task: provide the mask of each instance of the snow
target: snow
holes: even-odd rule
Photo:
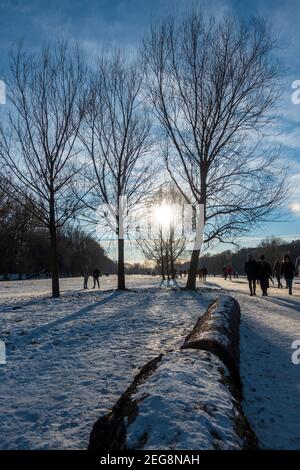
[[[209,303],[223,293],[233,295],[241,306],[241,376],[244,387],[244,411],[258,437],[261,448],[284,449],[300,449],[300,365],[294,365],[291,360],[293,342],[300,339],[300,283],[295,286],[293,297],[288,296],[287,291],[271,287],[268,297],[249,297],[247,281],[243,278],[232,281],[209,277],[207,282],[199,283],[202,288],[201,293],[159,288],[159,278],[150,276],[128,276],[128,287],[135,289],[120,293],[113,290],[116,286],[116,276],[101,277],[101,290],[82,291],[82,278],[62,279],[63,296],[59,299],[51,299],[49,295],[51,284],[50,280],[0,282],[0,339],[7,343],[7,364],[0,366],[0,449],[67,449],[86,448],[92,426],[97,419],[108,412],[142,366],[160,353],[178,347],[193,327],[199,315],[203,314]],[[183,285],[184,279],[179,279],[178,284]]]
[[[256,433],[262,448],[269,449],[285,449],[296,450],[300,449],[300,365],[293,365],[291,358],[293,341],[300,339],[300,287],[298,279],[295,287],[293,296],[289,296],[287,290],[274,287],[269,289],[269,297],[261,297],[258,286],[256,297],[250,297],[247,283],[244,278],[230,281],[219,278],[210,278],[208,283],[212,289],[214,284],[228,292],[238,301],[241,307],[241,377],[244,389],[244,398],[243,407],[252,427]]]
[[[102,415],[106,414],[127,387],[142,366],[160,353],[178,347],[214,297],[214,293],[202,295],[198,293],[158,288],[159,278],[136,276],[129,277],[128,286],[135,286],[135,291],[116,292],[110,289],[117,284],[114,276],[102,280],[102,286],[107,290],[79,292],[82,283],[81,279],[63,280],[62,285],[65,292],[60,299],[50,299],[45,281],[19,281],[7,287],[0,283],[1,295],[1,318],[0,339],[6,340],[7,364],[0,367],[0,398],[1,402],[0,419],[0,448],[5,449],[79,449],[87,447],[90,432],[95,421]],[[35,289],[42,284],[37,296]]]
[[[225,346],[230,344],[229,336],[231,336],[230,323],[230,317],[234,303],[233,299],[227,295],[220,295],[218,300],[218,304],[214,310],[213,314],[206,322],[206,327],[204,332],[202,329],[193,333],[193,342],[203,341],[202,340],[219,342],[221,344],[225,345]]]
[[[145,449],[150,450],[161,449],[168,450],[199,449],[203,450],[216,449],[238,450],[242,448],[242,441],[237,435],[234,429],[236,416],[238,412],[228,387],[223,383],[220,369],[224,369],[224,374],[228,375],[228,372],[221,361],[214,355],[208,352],[193,350],[179,352],[173,352],[163,357],[157,368],[147,381],[138,387],[138,391],[131,398],[138,401],[138,414],[136,418],[126,429],[126,446],[130,449]],[[141,447],[140,443],[146,439],[146,443]]]
[[[28,299],[30,302],[32,298],[48,297],[51,292],[51,279],[41,279],[39,280],[26,280],[13,282],[9,281],[0,282],[0,300],[13,303],[19,300],[23,300]],[[139,276],[131,275],[126,277],[127,288],[142,287],[157,286],[160,278],[156,276]],[[64,278],[60,279],[60,283],[61,293],[72,292],[82,292],[83,282],[83,278],[73,277],[75,278]],[[100,277],[100,286],[102,290],[113,289],[117,287],[117,277],[113,275],[108,276],[104,275]],[[89,277],[88,285],[91,288],[93,284],[92,277]]]

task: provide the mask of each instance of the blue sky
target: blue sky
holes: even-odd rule
[[[242,240],[242,245],[254,245],[263,237],[273,235],[280,236],[290,239],[300,238],[300,106],[292,103],[291,98],[293,80],[300,80],[300,0],[213,0],[198,2],[194,0],[72,0],[27,0],[0,0],[0,72],[5,66],[8,51],[14,41],[23,40],[27,46],[34,49],[39,47],[45,42],[65,34],[80,40],[88,54],[93,55],[98,48],[112,42],[130,49],[135,49],[148,26],[162,15],[175,11],[185,11],[189,6],[201,4],[208,13],[218,16],[227,11],[243,16],[257,14],[266,18],[272,25],[280,45],[277,55],[282,64],[283,96],[279,106],[279,126],[276,135],[271,138],[281,145],[281,153],[291,167],[291,182],[293,186],[292,207],[299,210],[294,212],[287,208],[284,222],[269,223]]]

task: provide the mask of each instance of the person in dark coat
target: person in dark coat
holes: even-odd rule
[[[281,273],[284,277],[286,281],[288,289],[289,289],[289,294],[292,295],[292,291],[293,281],[295,274],[295,266],[293,262],[291,261],[290,256],[286,254],[284,257],[281,269]]]
[[[269,280],[272,274],[272,271],[270,266],[268,262],[265,261],[265,259],[264,255],[260,255],[260,260],[258,264],[258,279],[259,279],[263,297],[268,295],[267,289],[268,291],[269,285]]]
[[[248,280],[250,293],[251,296],[256,296],[256,283],[258,276],[258,265],[256,261],[253,256],[254,255],[250,255],[249,254],[248,259],[245,263],[245,265],[244,269]]]
[[[83,277],[84,281],[83,286],[84,289],[88,289],[88,282],[89,276],[89,272],[88,268],[85,268],[84,272],[83,273]]]
[[[94,284],[93,288],[95,288],[97,283],[98,288],[100,288],[99,278],[100,274],[100,273],[99,269],[95,269],[93,272],[93,276]]]
[[[279,260],[276,260],[273,271],[276,278],[278,284],[278,288],[283,288],[281,281],[282,272],[281,274],[282,264]]]
[[[207,268],[204,266],[201,270],[202,277],[205,282],[206,280],[206,279],[208,272]]]

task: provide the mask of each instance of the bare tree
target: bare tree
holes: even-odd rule
[[[236,19],[225,17],[219,21],[205,18],[200,11],[193,11],[178,21],[170,18],[153,27],[144,40],[143,53],[148,65],[147,81],[150,99],[154,106],[155,113],[161,123],[165,138],[164,149],[165,164],[171,178],[189,204],[203,204],[205,226],[204,243],[228,241],[260,222],[266,221],[274,209],[278,207],[285,196],[284,181],[285,172],[279,162],[276,154],[263,147],[262,132],[271,119],[271,112],[278,96],[278,72],[271,59],[274,42],[268,29],[263,21],[256,19],[243,23]],[[194,289],[200,251],[197,247],[192,253],[187,284],[187,288]]]
[[[57,230],[73,218],[82,203],[75,196],[75,189],[78,182],[79,172],[83,164],[78,143],[78,134],[84,113],[86,72],[80,50],[76,45],[69,46],[65,41],[44,48],[40,53],[28,54],[20,47],[11,55],[10,72],[6,80],[8,100],[5,122],[0,128],[0,152],[1,168],[0,181],[5,182],[3,188],[11,197],[30,210],[39,225],[48,228],[51,242],[52,293],[54,297],[60,296],[59,283],[57,241]]]
[[[5,180],[0,182],[0,219],[7,217],[9,214],[11,206],[11,199],[7,193],[7,190],[3,188],[5,188],[7,184],[6,183],[6,178]],[[1,180],[1,175],[0,178]]]
[[[181,194],[174,185],[165,182],[158,190],[153,192],[150,201],[150,210],[149,212],[150,220],[145,229],[141,231],[141,237],[137,239],[137,243],[147,260],[155,261],[160,268],[163,282],[167,279],[169,284],[170,279],[175,280],[176,274],[175,265],[184,258],[185,251],[188,244],[189,239],[184,229],[184,220],[183,207],[184,201]]]
[[[156,232],[146,239],[138,242],[140,248],[147,260],[155,261],[160,268],[163,282],[167,279],[169,284],[170,279],[175,280],[176,275],[175,264],[182,260],[187,243],[187,240],[181,232],[178,236],[178,226],[171,224],[167,227],[160,226]]]
[[[151,164],[149,153],[152,147],[150,136],[150,122],[148,114],[141,98],[141,91],[144,69],[143,65],[133,60],[129,63],[120,51],[115,51],[111,54],[102,56],[98,61],[97,68],[91,82],[91,88],[88,112],[85,119],[85,124],[82,139],[92,164],[90,170],[86,172],[90,187],[90,197],[87,204],[94,210],[98,208],[96,223],[99,224],[109,216],[112,221],[112,227],[118,239],[118,289],[125,289],[124,252],[124,239],[128,226],[126,215],[130,212],[143,200],[151,185],[152,174],[150,170]],[[101,209],[102,204],[108,206]]]
[[[258,246],[258,249],[262,249],[261,250],[270,264],[272,268],[272,270],[274,266],[276,261],[277,261],[281,262],[285,253],[286,248],[284,244],[283,240],[277,237],[271,236],[272,237],[267,237],[263,240],[261,242]]]

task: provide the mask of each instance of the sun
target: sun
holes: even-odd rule
[[[154,210],[154,219],[156,223],[160,226],[165,227],[169,227],[172,223],[174,220],[175,215],[174,212],[174,208],[171,206],[167,204],[162,204],[160,205],[155,207]]]

